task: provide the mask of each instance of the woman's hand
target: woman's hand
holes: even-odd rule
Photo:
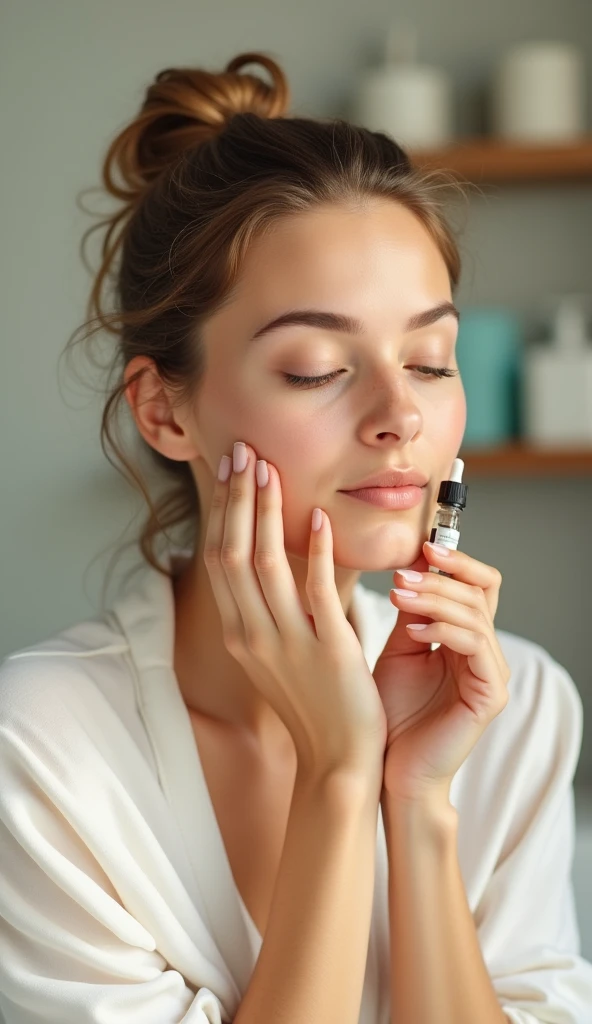
[[[422,571],[421,581],[407,582],[396,572],[395,587],[418,593],[414,598],[391,591],[391,599],[399,609],[397,621],[373,672],[387,718],[387,740],[383,788],[391,796],[410,802],[438,793],[448,794],[451,781],[485,729],[507,704],[510,670],[495,635],[494,622],[502,579],[498,570],[456,550],[441,555],[426,542],[422,553],[411,568]],[[452,575],[454,579],[429,571],[429,563]],[[410,629],[410,623],[427,624],[419,630]],[[435,651],[429,649],[433,641],[442,644]]]
[[[299,766],[323,776],[329,772],[364,775],[369,773],[381,780],[386,736],[386,718],[378,692],[358,639],[343,610],[335,582],[331,524],[323,512],[320,529],[310,531],[306,592],[312,611],[312,623],[304,610],[284,547],[281,482],[275,466],[259,460],[260,477],[255,474],[256,452],[245,444],[235,444],[233,470],[231,477],[216,480],[204,545],[204,560],[221,617],[225,646],[287,728],[294,741]],[[221,469],[225,460],[229,471],[232,465],[228,456],[222,456]]]

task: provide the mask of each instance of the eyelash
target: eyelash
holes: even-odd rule
[[[337,371],[322,376],[314,377],[309,377],[287,374],[283,374],[287,381],[291,386],[304,388],[308,385],[319,387],[337,377],[342,371]],[[435,378],[454,377],[460,372],[456,369],[441,367],[415,366],[414,368],[424,372],[423,376],[431,376]]]

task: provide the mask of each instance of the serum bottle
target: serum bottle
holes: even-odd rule
[[[435,515],[429,538],[430,542],[441,544],[456,551],[460,537],[460,512],[465,508],[468,489],[468,485],[461,483],[464,466],[463,460],[456,458],[453,463],[450,479],[441,481],[437,500],[439,507]],[[451,573],[443,572],[431,564],[428,571],[437,572],[444,576],[451,577]],[[440,642],[432,642],[429,650],[434,651],[440,646]]]
[[[439,543],[456,551],[460,537],[460,512],[465,508],[468,489],[468,485],[461,483],[464,466],[464,461],[456,457],[453,463],[450,479],[441,481],[437,501],[440,506],[435,515],[429,539],[431,543]],[[449,577],[453,574],[443,572],[434,566],[430,565],[429,570]]]

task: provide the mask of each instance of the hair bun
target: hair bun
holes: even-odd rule
[[[222,72],[212,72],[199,68],[168,68],[160,71],[148,89],[139,114],[112,142],[105,161],[103,177],[105,186],[111,194],[128,201],[137,200],[147,184],[152,181],[188,149],[220,133],[235,114],[252,113],[264,118],[284,117],[290,102],[290,91],[284,72],[273,59],[261,53],[247,52],[234,57]],[[240,67],[256,62],[267,69],[272,79],[271,86],[254,74],[238,74]],[[114,182],[112,172],[113,163],[117,165],[127,187],[122,189]]]

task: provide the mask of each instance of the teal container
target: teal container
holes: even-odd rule
[[[498,445],[515,439],[520,434],[520,389],[519,385],[522,361],[522,332],[519,318],[512,310],[501,308],[473,308],[465,309],[461,307],[459,329],[456,346],[456,356],[467,401],[467,421],[462,448]]]

